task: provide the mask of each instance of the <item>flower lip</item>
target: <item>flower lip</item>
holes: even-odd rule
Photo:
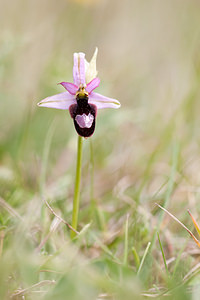
[[[83,105],[81,100],[80,103],[78,101],[77,104],[70,105],[69,110],[70,114],[73,119],[75,128],[78,134],[86,138],[91,136],[94,132],[95,128],[96,118],[97,109],[95,105],[86,103],[84,104]]]

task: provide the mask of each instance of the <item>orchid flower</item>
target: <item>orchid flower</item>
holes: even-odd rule
[[[96,61],[98,49],[97,47],[89,64],[85,58],[85,54],[81,52],[79,53],[74,53],[73,79],[74,83],[66,82],[59,83],[67,90],[65,92],[52,96],[46,98],[37,104],[38,106],[47,107],[65,110],[69,110],[70,114],[73,119],[76,130],[78,134],[77,153],[76,174],[75,179],[74,194],[72,216],[72,225],[71,238],[73,239],[77,232],[79,208],[80,196],[81,169],[82,159],[82,151],[83,137],[85,138],[89,137],[94,133],[97,111],[98,109],[107,108],[120,108],[120,102],[115,99],[109,98],[95,92],[93,91],[100,85],[100,80],[97,76]]]
[[[93,91],[100,85],[100,80],[97,76],[96,63],[96,59],[98,50],[97,47],[89,64],[85,58],[85,54],[81,52],[79,53],[74,53],[73,79],[74,83],[67,82],[63,82],[59,83],[67,90],[64,92],[46,98],[37,104],[39,106],[60,109],[65,110],[69,110],[70,114],[73,119],[76,131],[81,136],[86,138],[90,136],[94,133],[96,117],[97,113],[97,109],[108,108],[120,108],[120,103],[118,100],[106,97]]]

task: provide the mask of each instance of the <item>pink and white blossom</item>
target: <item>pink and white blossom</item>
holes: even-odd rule
[[[87,97],[88,105],[92,105],[96,107],[96,109],[109,108],[120,108],[120,102],[115,99],[107,97],[93,91],[100,85],[100,80],[97,76],[96,63],[97,51],[97,47],[94,54],[89,64],[85,58],[85,54],[81,52],[79,53],[74,53],[73,79],[73,83],[67,82],[63,82],[59,83],[67,90],[65,92],[54,95],[46,98],[38,103],[38,106],[45,107],[54,108],[64,110],[68,110],[72,106],[77,105],[78,99],[80,100],[83,96]],[[88,113],[80,114],[74,118],[76,122],[79,122],[80,126],[90,126],[91,123],[96,114],[93,117],[91,113],[89,117],[89,111]],[[73,115],[70,110],[71,117]]]

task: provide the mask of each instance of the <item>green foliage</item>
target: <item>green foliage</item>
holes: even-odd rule
[[[149,1],[133,0],[86,1],[48,1],[48,6],[33,0],[26,2],[19,0],[11,4],[3,1],[0,13],[0,170],[0,299],[27,300],[82,299],[111,300],[148,299],[155,295],[159,299],[173,299],[178,300],[199,299],[200,267],[198,259],[200,251],[184,230],[157,207],[155,203],[163,205],[192,230],[192,223],[187,214],[188,207],[197,220],[200,214],[199,173],[200,167],[199,152],[200,72],[199,39],[200,18],[198,1]],[[64,91],[58,82],[72,80],[72,54],[76,51],[84,51],[89,58],[96,46],[100,47],[97,65],[101,82],[98,92],[120,100],[122,107],[118,110],[99,110],[96,130],[90,145],[89,139],[83,141],[83,161],[81,185],[80,212],[78,228],[80,235],[71,242],[69,229],[45,204],[45,199],[57,215],[71,225],[76,157],[76,134],[68,112],[36,107],[41,98]]]

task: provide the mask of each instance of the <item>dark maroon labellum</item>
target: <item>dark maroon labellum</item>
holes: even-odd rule
[[[70,106],[69,109],[70,114],[74,121],[75,128],[78,134],[81,136],[86,138],[91,136],[94,132],[95,128],[95,122],[97,109],[95,105],[91,104],[88,103],[88,95],[85,93],[78,93],[76,97],[77,103]]]

